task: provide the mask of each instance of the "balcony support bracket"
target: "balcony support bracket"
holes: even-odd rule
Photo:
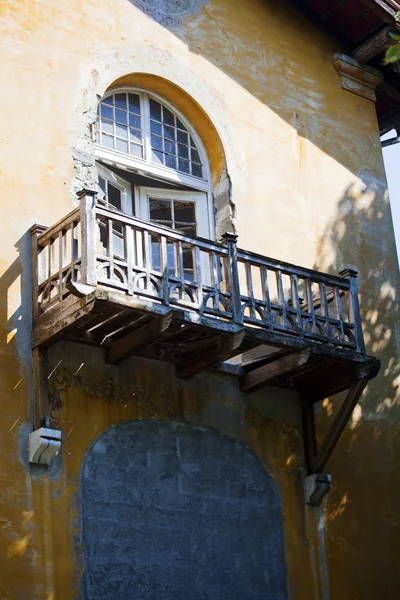
[[[366,363],[359,365],[353,381],[348,390],[346,396],[333,421],[319,449],[317,445],[314,408],[315,404],[315,398],[306,397],[304,390],[299,393],[302,406],[302,416],[303,438],[305,457],[308,474],[322,473],[346,426],[357,403],[369,380],[375,377],[380,367],[379,361],[375,359],[369,359]]]

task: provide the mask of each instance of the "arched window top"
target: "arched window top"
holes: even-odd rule
[[[208,178],[207,158],[199,137],[184,117],[165,101],[158,97],[142,90],[131,88],[115,89],[105,95],[98,105],[98,145],[99,153],[113,154],[114,158],[119,157],[124,164],[136,164],[155,174],[159,171],[168,177],[173,173],[183,182],[186,178],[205,182]]]

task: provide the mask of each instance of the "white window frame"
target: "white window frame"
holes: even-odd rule
[[[194,203],[195,207],[196,231],[196,236],[210,239],[210,232],[208,210],[206,214],[203,207],[208,208],[206,202],[206,194],[203,192],[194,192],[146,187],[135,186],[135,197],[138,201],[136,203],[136,213],[139,218],[150,221],[149,204],[149,198],[186,201]]]
[[[95,151],[96,158],[104,161],[112,167],[122,167],[144,175],[157,177],[171,183],[186,186],[206,194],[206,200],[208,223],[209,239],[215,239],[214,207],[212,198],[211,175],[208,157],[200,137],[185,117],[176,108],[163,98],[142,88],[135,87],[117,86],[108,91],[103,98],[122,92],[135,93],[140,95],[142,122],[144,158],[139,158],[111,149],[96,144]],[[153,99],[163,105],[177,116],[185,126],[194,141],[202,162],[203,178],[195,177],[165,166],[152,163],[147,157],[151,156],[150,128],[149,99]],[[164,195],[170,191],[162,190]]]
[[[129,215],[133,215],[132,191],[132,187],[130,183],[116,174],[111,170],[106,168],[99,164],[97,164],[98,175],[109,182],[116,187],[121,190],[121,204],[122,212]]]

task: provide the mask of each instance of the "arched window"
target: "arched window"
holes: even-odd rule
[[[167,102],[154,94],[136,88],[114,88],[101,99],[98,109],[96,156],[98,166],[100,198],[118,210],[185,232],[190,235],[212,238],[214,229],[211,201],[210,174],[207,155],[199,137],[186,118]]]

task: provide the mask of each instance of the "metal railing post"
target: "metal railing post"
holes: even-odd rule
[[[93,286],[97,286],[96,265],[96,221],[95,208],[97,191],[85,189],[78,193],[78,197],[80,201],[81,239],[81,269],[82,283]]]

